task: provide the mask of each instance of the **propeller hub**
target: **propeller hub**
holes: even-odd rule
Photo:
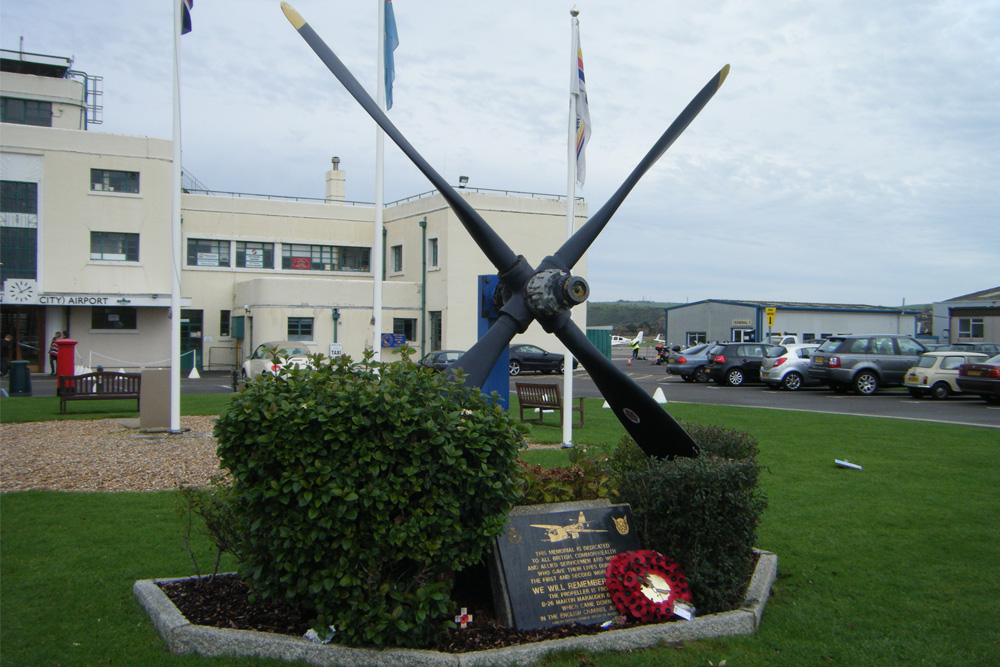
[[[565,271],[557,269],[548,269],[535,273],[528,281],[524,290],[529,308],[536,317],[541,318],[552,317],[584,302],[589,295],[589,286],[586,280],[581,277],[572,275]]]

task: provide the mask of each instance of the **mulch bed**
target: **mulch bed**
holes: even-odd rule
[[[213,581],[192,579],[160,584],[161,588],[185,617],[193,624],[213,627],[261,631],[302,637],[310,628],[308,622],[293,609],[283,604],[265,604],[248,600],[250,589],[238,575],[218,575]],[[442,652],[459,653],[497,648],[558,638],[595,634],[602,631],[599,627],[573,624],[527,631],[520,631],[502,626],[493,618],[492,603],[471,585],[463,594],[461,582],[456,582],[454,597],[472,613],[474,621],[467,628],[452,630],[434,649]],[[620,623],[615,628],[634,626],[638,623]]]

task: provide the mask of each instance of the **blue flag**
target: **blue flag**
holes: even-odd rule
[[[193,0],[181,0],[182,4],[182,26],[181,33],[182,35],[191,32],[192,28],[191,17],[190,13],[193,6]]]
[[[386,110],[392,109],[392,85],[395,77],[394,70],[394,61],[393,52],[397,48],[399,43],[394,15],[391,0],[386,0],[385,5],[385,37],[384,46],[385,52],[384,56],[385,76]]]

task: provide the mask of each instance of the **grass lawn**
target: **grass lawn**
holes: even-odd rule
[[[702,666],[726,660],[728,665],[1000,665],[1000,489],[1000,433],[995,430],[857,417],[672,403],[669,410],[676,418],[751,431],[761,443],[761,460],[769,469],[762,482],[770,500],[760,532],[760,546],[779,555],[779,575],[757,636],[691,642],[629,654],[561,655],[546,664],[565,666]],[[189,575],[193,569],[183,545],[183,528],[169,493],[88,493],[22,492],[0,495],[0,609],[3,665],[153,664],[242,665],[274,664],[266,661],[171,657],[132,597],[130,588],[135,579]],[[596,399],[588,403],[587,427],[574,430],[574,439],[582,445],[616,441],[622,430]],[[531,450],[523,457],[550,466],[566,460],[566,450]],[[863,472],[834,467],[836,457],[864,465]],[[204,567],[211,565],[206,543],[195,543]],[[555,433],[559,443],[562,431],[556,425],[532,428]],[[4,398],[4,414],[12,402]]]

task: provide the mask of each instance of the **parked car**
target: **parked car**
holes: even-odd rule
[[[761,381],[772,387],[779,387],[792,391],[796,391],[809,384],[815,385],[820,384],[819,380],[809,375],[808,370],[811,355],[820,346],[817,344],[788,344],[779,346],[770,346],[765,349],[765,356],[762,362],[760,373]]]
[[[439,351],[430,352],[423,356],[418,363],[419,366],[427,367],[438,372],[443,372],[449,364],[459,359],[464,353],[464,351],[456,350],[437,350]]]
[[[711,345],[707,353],[706,374],[719,385],[740,386],[747,382],[760,380],[760,371],[765,349],[769,347],[761,343],[728,343]]]
[[[941,349],[952,351],[963,351],[984,353],[987,357],[992,357],[1000,354],[1000,344],[992,343],[985,343],[978,342],[974,343],[952,343]]]
[[[987,354],[973,352],[931,351],[921,355],[916,365],[908,370],[904,378],[904,385],[912,397],[919,398],[928,395],[936,399],[946,398],[953,393],[961,393],[962,389],[957,385],[958,370],[961,365],[987,359]]]
[[[509,374],[514,377],[525,371],[537,371],[543,373],[564,372],[564,355],[560,353],[551,353],[537,346],[529,344],[517,344],[509,346]],[[579,366],[579,362],[574,358],[573,363],[574,370]]]
[[[672,375],[678,375],[686,382],[708,382],[710,378],[706,371],[708,352],[712,345],[704,343],[681,350],[669,353],[666,362],[666,372]]]
[[[978,395],[988,402],[994,404],[1000,404],[1000,354],[984,361],[959,366],[959,375],[957,379],[957,384],[964,392]]]
[[[871,335],[842,335],[830,336],[812,355],[809,368],[810,375],[825,383],[836,392],[841,393],[852,390],[861,395],[872,395],[881,387],[902,385],[907,370],[918,362],[919,358],[926,350],[919,342],[908,336],[896,334],[875,334]]]
[[[271,341],[260,344],[242,365],[242,377],[246,380],[255,378],[264,373],[276,374],[283,368],[313,368],[312,362],[309,358],[313,353],[308,346],[299,342],[289,341]]]

